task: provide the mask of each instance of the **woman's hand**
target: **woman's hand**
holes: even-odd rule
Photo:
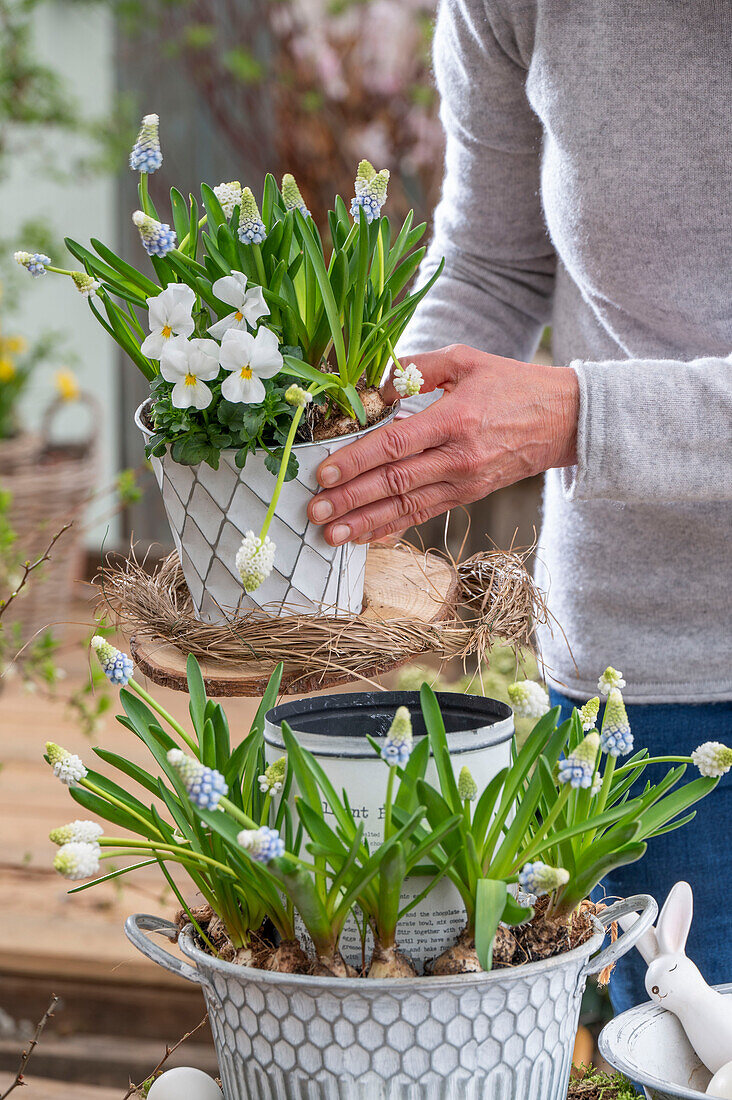
[[[479,500],[493,491],[550,468],[575,464],[579,403],[578,379],[573,369],[524,363],[491,355],[458,344],[434,352],[406,358],[404,364],[414,362],[424,377],[422,392],[444,389],[443,397],[423,411],[379,429],[337,451],[318,468],[318,480],[323,489],[307,507],[311,521],[325,525],[325,537],[333,546],[350,541],[365,543],[421,523],[456,506]],[[391,383],[386,383],[382,392],[387,403],[397,399]]]

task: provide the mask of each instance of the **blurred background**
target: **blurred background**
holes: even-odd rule
[[[129,217],[139,202],[127,159],[143,114],[159,113],[165,163],[152,179],[152,197],[161,204],[172,184],[184,192],[236,178],[259,193],[265,172],[293,172],[316,219],[324,224],[335,194],[351,195],[356,164],[362,156],[391,171],[388,212],[399,219],[411,208],[428,224],[442,184],[442,141],[430,61],[434,0],[0,0],[0,590],[12,590],[25,559],[42,552],[61,519],[74,521],[0,636],[0,872],[6,895],[0,951],[0,1087],[17,1056],[19,1038],[43,1011],[50,991],[62,995],[62,1008],[34,1064],[49,1080],[41,1097],[87,1097],[72,1081],[116,1086],[154,1067],[163,1043],[176,1038],[201,1015],[200,996],[134,957],[121,936],[121,919],[130,910],[171,908],[155,876],[70,899],[50,868],[48,830],[69,815],[64,791],[49,784],[39,748],[48,736],[83,754],[100,739],[109,747],[125,735],[113,721],[113,702],[86,660],[96,594],[89,583],[106,553],[125,554],[134,540],[138,554],[156,560],[172,548],[162,505],[132,414],[146,393],[143,380],[96,321],[69,281],[33,280],[11,258],[16,249],[45,253],[62,267],[70,262],[62,238],[98,238],[139,264],[140,244]],[[534,478],[490,497],[451,519],[450,542],[454,552],[471,526],[464,552],[530,545],[539,520],[539,482]],[[497,652],[485,690],[500,697],[516,673],[513,655]],[[256,703],[237,699],[227,709],[234,727],[247,728]],[[425,546],[444,546],[444,520],[435,520],[418,532]],[[200,1035],[182,1061],[209,1067],[211,1049]],[[175,712],[184,710],[181,696],[163,700]],[[599,1008],[588,1001],[587,1020],[598,1019]],[[101,1100],[120,1092],[92,1091]]]

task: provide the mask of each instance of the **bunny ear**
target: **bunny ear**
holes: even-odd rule
[[[657,934],[659,946],[664,953],[676,954],[684,951],[693,916],[693,893],[690,885],[684,881],[679,881],[673,887],[661,911],[657,924]]]
[[[661,954],[658,943],[656,932],[653,928],[650,928],[636,941],[635,946],[642,956],[645,961],[649,964]],[[639,918],[638,914],[631,914],[619,917],[619,923],[624,931],[629,931]]]

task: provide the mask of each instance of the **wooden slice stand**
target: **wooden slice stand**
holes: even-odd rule
[[[380,620],[410,620],[425,625],[454,617],[459,593],[458,577],[453,567],[441,557],[395,547],[375,546],[369,549],[365,578],[363,619]],[[186,692],[186,652],[166,641],[146,634],[131,637],[132,653],[139,670],[157,685]],[[273,662],[247,660],[240,669],[213,659],[199,659],[207,691],[212,697],[256,696],[262,693],[273,670]],[[320,668],[315,671],[302,658],[285,663],[281,689],[282,694],[303,694],[350,682],[355,678],[351,672],[334,668],[324,672]],[[412,658],[401,656],[399,660],[384,659],[358,672],[359,678],[372,678],[405,664]]]

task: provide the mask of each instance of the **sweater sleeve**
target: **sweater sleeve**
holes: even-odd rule
[[[687,362],[671,360],[630,360],[603,362],[571,362],[578,376],[580,389],[580,414],[578,423],[577,466],[563,470],[564,493],[571,500],[607,499],[622,502],[718,502],[732,499],[732,356],[726,359],[702,358]]]
[[[441,98],[441,118],[446,134],[445,175],[431,245],[420,269],[419,283],[426,281],[444,256],[446,268],[415,314],[399,344],[400,354],[420,353],[453,343],[464,343],[498,355],[529,360],[550,315],[556,257],[545,227],[539,192],[541,126],[525,95],[526,69],[515,31],[497,11],[491,0],[442,0],[435,33],[434,54],[436,79]]]

